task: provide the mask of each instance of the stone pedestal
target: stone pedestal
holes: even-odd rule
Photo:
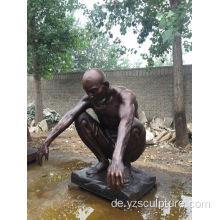
[[[131,176],[132,176],[131,180],[129,184],[123,186],[120,191],[116,191],[107,186],[107,172],[105,171],[99,172],[101,173],[91,175],[87,175],[86,172],[89,168],[89,167],[80,170],[72,172],[71,177],[71,182],[76,184],[80,187],[88,191],[106,199],[112,201],[116,199],[124,201],[135,201],[140,199],[153,188],[156,186],[156,177],[149,174],[141,170],[134,167],[131,167]]]

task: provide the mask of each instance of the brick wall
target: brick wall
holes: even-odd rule
[[[155,116],[162,117],[173,117],[173,86],[172,67],[155,67],[148,73],[145,68],[124,70],[104,71],[110,84],[125,86],[133,91],[136,95],[139,105],[139,111],[143,110],[148,118],[150,119]],[[50,80],[42,80],[43,104],[44,106],[55,110],[63,115],[74,106],[84,93],[81,84],[81,80],[83,72],[78,73],[55,74]],[[185,97],[185,106],[187,121],[192,121],[192,65],[183,65]],[[29,75],[27,85],[27,98],[28,104],[34,100],[34,90],[33,77]]]

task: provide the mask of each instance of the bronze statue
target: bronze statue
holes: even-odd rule
[[[43,155],[47,161],[48,160],[49,152],[49,146],[54,139],[74,122],[78,133],[82,140],[98,159],[98,163],[92,167],[87,173],[89,175],[98,173],[104,170],[107,170],[107,184],[113,188],[120,188],[124,183],[124,178],[126,177],[125,170],[129,170],[131,166],[130,163],[138,159],[145,149],[146,143],[145,137],[146,135],[145,128],[138,118],[138,106],[136,98],[132,91],[122,86],[110,86],[110,85],[102,71],[95,69],[90,69],[85,72],[82,79],[83,88],[86,93],[73,109],[66,113],[63,117],[50,133],[38,151],[37,158],[38,163],[41,165]],[[85,110],[91,107],[97,115],[99,122],[92,118]],[[109,165],[109,158],[111,162]]]

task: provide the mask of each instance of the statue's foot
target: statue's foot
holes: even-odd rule
[[[109,161],[107,160],[103,160],[105,161],[100,161],[89,169],[86,173],[89,175],[98,173],[108,168],[109,164]]]

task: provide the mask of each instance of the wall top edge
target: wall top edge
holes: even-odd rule
[[[127,69],[119,70],[121,69],[109,70],[103,70],[104,73],[114,72],[118,71],[123,72],[130,71],[145,70],[147,73],[146,68],[129,68],[131,69]],[[79,71],[75,72],[73,72],[59,73],[54,74],[51,76],[62,76],[83,74],[85,72],[81,71],[77,72]],[[153,67],[152,70],[161,69],[170,69],[174,66],[163,66],[159,67]],[[192,65],[190,64],[188,65],[183,65],[183,68],[192,68]],[[33,74],[27,74],[28,77],[33,77]]]

